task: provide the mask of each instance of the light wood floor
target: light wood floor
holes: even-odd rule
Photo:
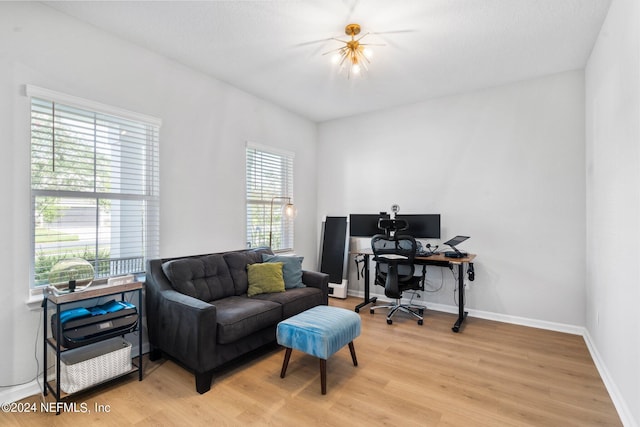
[[[441,426],[616,426],[621,424],[610,398],[599,376],[582,337],[473,318],[469,317],[459,335],[451,332],[454,315],[427,311],[423,327],[401,314],[391,326],[386,324],[384,310],[371,315],[367,307],[361,311],[362,335],[354,341],[359,365],[354,368],[347,346],[327,361],[327,395],[320,395],[319,362],[312,357],[294,350],[285,379],[279,377],[284,351],[274,347],[217,374],[209,392],[203,395],[196,393],[193,375],[170,361],[145,362],[145,379],[138,383],[136,375],[75,398],[78,404],[85,403],[90,413],[63,413],[58,416],[45,413],[0,415],[0,424],[13,426],[132,425],[204,425],[345,426],[350,425]],[[330,299],[330,304],[352,309],[360,300],[349,298],[345,300]],[[97,413],[94,405],[108,406],[110,412]],[[22,401],[40,404],[41,396],[35,396]]]

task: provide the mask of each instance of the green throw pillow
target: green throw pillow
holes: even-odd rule
[[[263,262],[274,263],[279,262],[283,262],[283,274],[285,285],[285,289],[299,288],[306,287],[302,282],[302,275],[303,277],[302,267],[303,257],[293,256],[283,256],[263,254],[262,255]]]
[[[285,291],[285,283],[284,285],[282,262],[278,262],[274,263],[256,263],[247,265],[248,281],[248,288],[247,295],[250,297],[260,294],[266,293],[283,292]]]

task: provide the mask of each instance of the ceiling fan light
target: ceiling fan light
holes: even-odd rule
[[[370,59],[373,55],[373,51],[359,42],[370,33],[368,33],[356,39],[355,36],[360,33],[360,26],[357,24],[350,24],[345,27],[345,34],[352,38],[349,40],[343,40],[336,38],[332,39],[344,44],[341,48],[336,49],[337,53],[331,57],[331,62],[335,65],[339,65],[340,70],[347,69],[347,79],[351,75],[358,75],[362,74],[368,70],[368,66]],[[324,55],[333,51],[330,51],[323,54]]]

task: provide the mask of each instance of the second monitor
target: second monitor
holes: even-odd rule
[[[379,219],[388,219],[390,214],[383,213],[378,214],[350,214],[349,219],[349,224],[350,236],[355,237],[371,237],[382,232],[378,227]]]
[[[405,219],[408,223],[408,229],[397,232],[400,234],[407,234],[412,236],[415,238],[419,238],[440,239],[441,233],[440,214],[408,214],[404,215],[396,215],[395,219]]]

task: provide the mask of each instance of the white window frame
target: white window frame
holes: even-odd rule
[[[294,219],[286,218],[283,212],[286,205],[294,202],[294,173],[295,153],[263,145],[247,142],[245,153],[245,179],[246,237],[247,247],[255,247],[270,246],[274,252],[289,252],[294,250]],[[250,156],[265,160],[251,166]]]
[[[146,135],[142,165],[144,169],[144,178],[139,188],[145,188],[141,191],[131,191],[121,188],[117,191],[107,191],[96,188],[80,191],[76,189],[49,189],[35,188],[33,181],[30,186],[31,192],[31,251],[30,284],[31,294],[36,295],[46,284],[36,284],[36,217],[35,205],[36,197],[46,196],[79,201],[85,199],[106,200],[121,201],[130,201],[139,202],[144,206],[143,225],[137,230],[143,237],[141,258],[143,258],[141,271],[139,261],[135,266],[118,266],[110,268],[110,272],[99,276],[97,270],[95,275],[104,280],[111,275],[119,275],[127,273],[142,273],[147,259],[159,257],[159,204],[160,200],[159,187],[159,134],[161,123],[160,119],[85,99],[57,92],[31,85],[26,85],[26,94],[29,98],[30,129],[33,129],[32,116],[35,102],[43,101],[75,108],[116,120],[123,120],[127,123],[133,122],[150,130]],[[95,230],[100,230],[101,226],[96,218]],[[33,164],[32,148],[30,148],[30,166]],[[133,160],[125,156],[124,161]],[[30,147],[34,144],[31,136]],[[96,231],[96,243],[99,238]],[[140,271],[126,271],[135,269]]]

